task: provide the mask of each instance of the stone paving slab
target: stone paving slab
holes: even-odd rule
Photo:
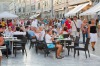
[[[80,52],[80,56],[78,58],[77,54],[75,58],[73,56],[73,52],[70,52],[70,56],[65,57],[62,59],[58,59],[54,58],[54,53],[50,54],[49,56],[45,58],[43,54],[44,53],[37,54],[35,53],[34,48],[30,50],[28,50],[28,54],[27,58],[24,54],[24,56],[19,52],[17,53],[17,57],[12,57],[14,58],[10,57],[8,59],[4,57],[6,56],[3,57],[2,66],[100,66],[100,57],[92,54],[91,55],[90,59],[89,57],[86,59],[84,52]]]
[[[37,53],[33,50],[35,50],[33,47],[30,51],[29,48],[29,43],[26,48],[27,48],[27,54],[28,54],[26,58],[26,55],[22,55],[21,51],[17,52],[17,56],[12,58],[10,55],[8,59],[3,56],[2,62],[2,66],[100,66],[100,51],[99,53],[100,46],[99,42],[100,42],[99,40],[98,43],[96,45],[96,51],[94,52],[92,51],[91,46],[89,46],[91,55],[90,59],[89,56],[86,60],[85,53],[86,52],[80,52],[80,56],[75,55],[77,56],[74,58],[73,55],[74,52],[72,51],[70,52],[70,56],[65,57],[62,59],[57,59],[53,56],[56,55],[54,53],[50,53],[50,55],[49,56],[45,58],[43,52],[41,51],[39,51],[39,54],[35,54]]]

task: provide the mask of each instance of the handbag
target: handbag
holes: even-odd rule
[[[77,28],[76,23],[73,21],[75,25],[77,32],[80,32],[80,28]]]
[[[85,34],[87,33],[87,29],[86,28],[84,32],[82,29],[82,33]]]
[[[88,32],[88,24],[86,24],[85,26],[84,24],[84,28],[83,26],[84,30],[82,28],[82,33],[85,34]]]

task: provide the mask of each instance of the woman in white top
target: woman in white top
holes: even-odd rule
[[[52,32],[52,30],[47,30],[47,32],[45,36],[45,39],[46,43],[50,43],[46,45],[48,46],[46,47],[51,48],[55,48],[56,46],[57,50],[57,59],[61,59],[64,58],[60,55],[62,50],[62,46],[58,41],[55,46],[55,44],[53,44],[54,39],[53,35],[51,38]]]
[[[42,26],[41,28],[40,26],[39,31],[40,29],[39,40],[42,41],[44,40],[45,32],[45,31]]]
[[[12,28],[11,27],[7,27],[9,28],[5,31],[4,35],[7,37],[12,37],[13,33]]]

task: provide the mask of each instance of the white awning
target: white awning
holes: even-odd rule
[[[41,14],[35,14],[31,16],[30,19],[38,18],[37,17]]]
[[[80,14],[80,16],[85,15],[91,15],[96,14],[96,12],[100,11],[100,3],[98,3],[98,4],[94,6],[86,11]]]
[[[77,14],[75,13],[78,13],[80,11],[90,3],[84,3],[86,4],[82,4],[77,6],[73,9],[64,15],[67,16],[72,16]]]

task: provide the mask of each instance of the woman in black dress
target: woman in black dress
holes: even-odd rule
[[[88,34],[90,38],[91,43],[93,51],[95,51],[95,45],[97,41],[97,30],[96,23],[95,19],[91,19],[91,23],[88,27],[88,33],[90,34]]]

